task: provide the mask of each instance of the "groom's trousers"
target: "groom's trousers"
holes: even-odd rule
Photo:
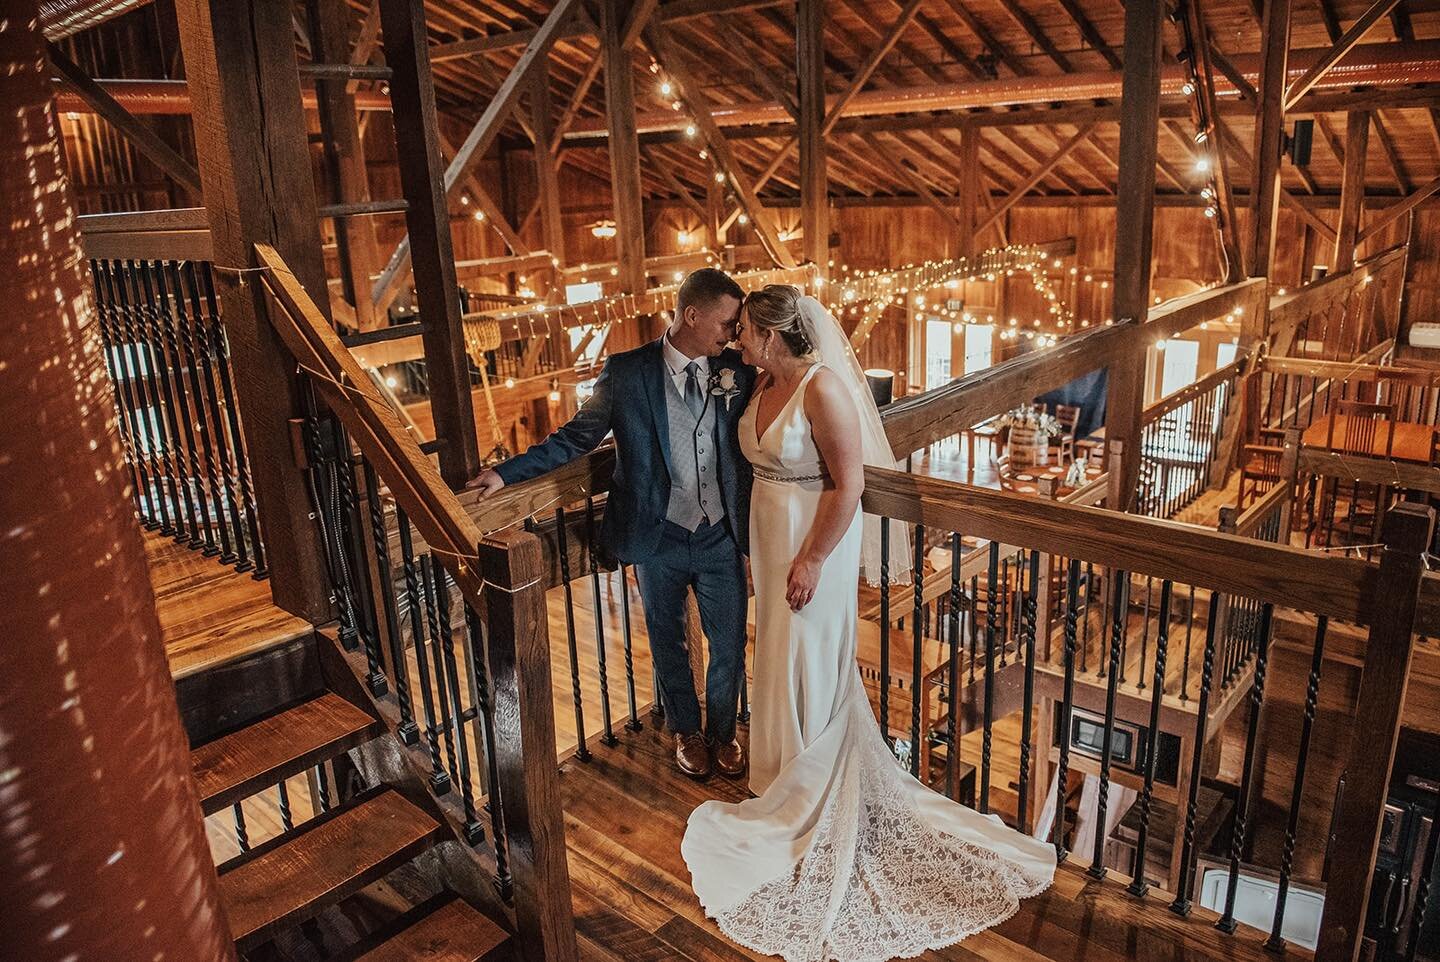
[[[709,665],[706,675],[706,714],[705,735],[715,743],[726,743],[734,736],[740,689],[744,681],[747,600],[746,577],[742,556],[725,522],[703,524],[693,533],[667,520],[659,548],[654,558],[635,565],[654,665],[660,688],[660,696],[671,730],[683,734],[701,731],[700,708],[690,666],[685,631],[687,589],[694,587],[702,628],[709,641]]]

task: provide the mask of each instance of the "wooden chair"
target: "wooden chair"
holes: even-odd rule
[[[1237,502],[1237,507],[1242,511],[1281,480],[1281,462],[1284,450],[1283,446],[1246,444],[1243,449],[1244,459],[1241,469]]]
[[[1436,411],[1435,372],[1415,369],[1383,368],[1376,373],[1378,400],[1390,404],[1397,420],[1434,424]]]
[[[1391,453],[1392,433],[1388,423],[1384,424],[1385,442],[1383,455],[1377,455],[1376,444],[1383,423],[1394,420],[1394,408],[1390,404],[1341,399],[1335,402],[1327,433],[1326,450],[1369,457],[1382,456],[1388,457]],[[1344,418],[1344,427],[1337,446],[1336,429],[1340,418]]]
[[[1052,445],[1059,448],[1059,463],[1064,465],[1074,460],[1078,424],[1083,410],[1079,406],[1056,404],[1055,416],[1061,427],[1061,432]]]
[[[1391,404],[1343,399],[1336,401],[1327,433],[1326,450],[1356,457],[1390,457],[1393,435],[1390,424],[1394,410]],[[1373,541],[1377,536],[1382,507],[1382,486],[1355,482],[1343,514],[1346,532],[1352,543],[1357,536]],[[1337,530],[1335,514],[1339,503],[1339,478],[1327,477],[1320,493],[1321,516],[1328,529],[1324,542],[1329,544]],[[1340,418],[1344,418],[1343,430],[1336,432]],[[1379,450],[1382,430],[1384,434],[1382,454]]]

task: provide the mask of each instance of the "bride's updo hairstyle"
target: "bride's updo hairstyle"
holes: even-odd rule
[[[803,358],[815,350],[814,340],[800,308],[800,301],[803,294],[799,288],[792,285],[772,284],[746,295],[744,306],[751,323],[758,328],[776,333],[794,356]]]

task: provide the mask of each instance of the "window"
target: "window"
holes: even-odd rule
[[[1238,352],[1238,344],[1230,342],[1222,342],[1218,345],[1216,365],[1217,369],[1228,365],[1234,362]]]
[[[950,322],[936,318],[928,318],[926,322],[925,341],[925,389],[930,390],[943,385],[951,379],[951,360],[952,350],[951,327]]]
[[[988,368],[993,364],[994,325],[984,324],[967,324],[964,329],[964,340],[963,373],[967,374]]]
[[[566,284],[566,300],[568,304],[573,305],[599,300],[603,295],[603,288],[601,282],[590,282],[578,284]]]
[[[1166,348],[1162,353],[1162,371],[1160,396],[1165,397],[1187,386],[1196,380],[1198,368],[1199,350],[1199,343],[1195,341],[1173,339],[1166,342]]]

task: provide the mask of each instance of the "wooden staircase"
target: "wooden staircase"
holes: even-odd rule
[[[409,758],[336,642],[321,631],[309,637],[210,669],[176,686],[192,744],[192,763],[203,811],[208,817],[328,762],[336,772],[335,799],[312,817],[218,865],[220,890],[238,952],[248,962],[298,957],[280,944],[309,945],[303,957],[385,962],[404,959],[499,962],[513,958],[510,932],[479,908],[474,893],[488,888],[488,880],[474,859],[429,856],[439,845],[469,853],[458,823],[430,792],[421,774],[394,760]],[[403,892],[410,907],[389,919],[378,919],[352,943],[337,945],[336,927],[315,922],[335,906],[351,921],[370,914],[346,903],[399,869],[405,877],[389,885],[389,892]],[[474,869],[463,896],[455,891],[456,869]],[[352,792],[337,773],[361,774],[365,787]],[[207,699],[219,687],[225,688],[227,697]],[[393,760],[389,766],[374,761],[383,756]],[[304,940],[288,933],[299,928]]]

